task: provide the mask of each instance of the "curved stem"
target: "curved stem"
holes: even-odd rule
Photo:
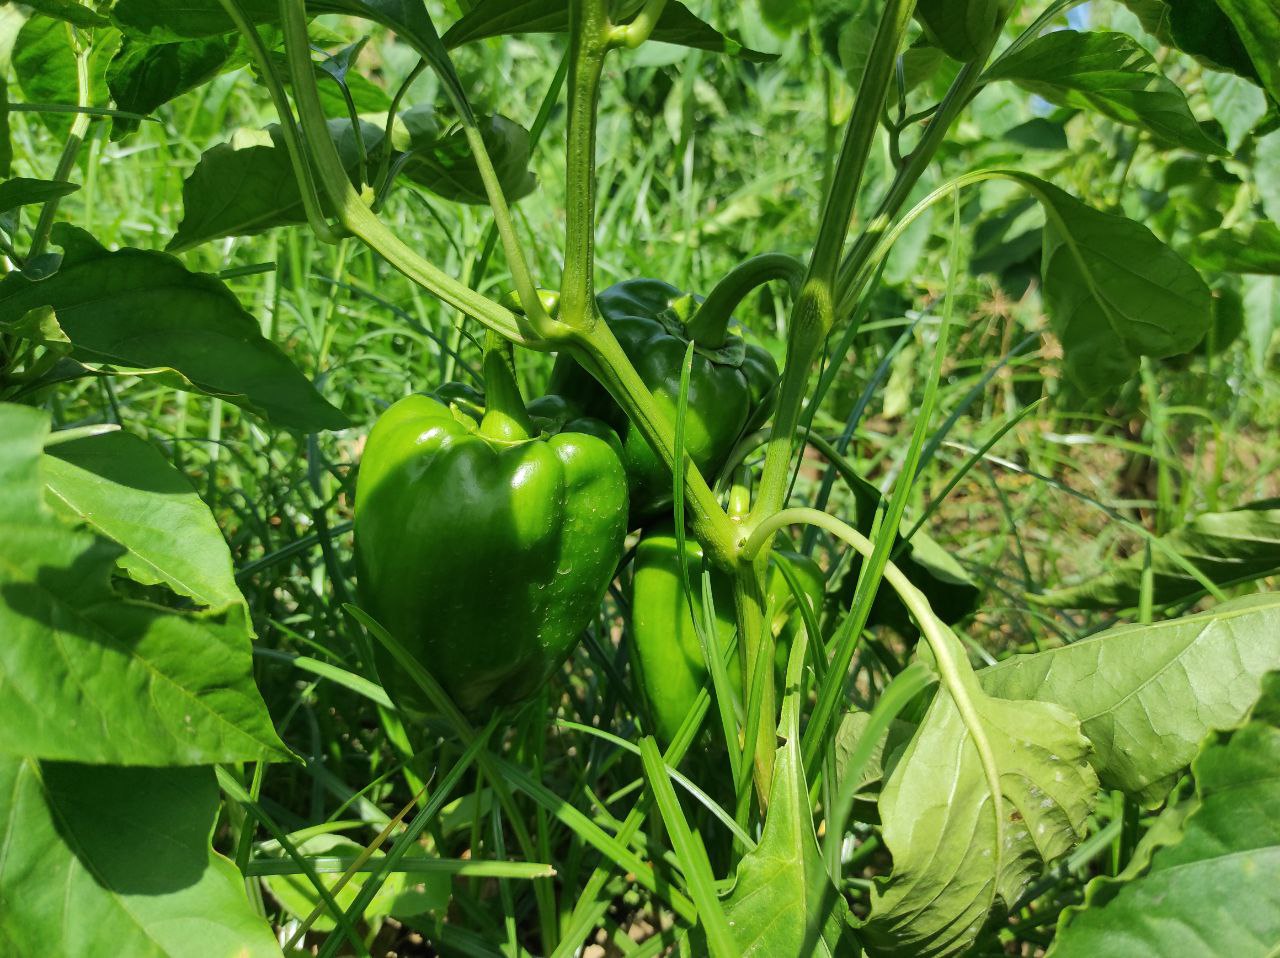
[[[66,181],[74,167],[82,144],[89,127],[91,118],[88,113],[77,113],[74,118],[52,179],[56,181]],[[29,261],[42,254],[47,246],[61,197],[54,197],[44,204],[34,230],[28,257]],[[77,47],[75,54],[78,107],[90,107],[91,87],[88,64],[89,50]],[[75,28],[68,24],[65,29],[75,38]]]
[[[614,46],[623,46],[633,49],[637,48],[648,40],[657,24],[666,5],[667,0],[646,0],[645,5],[630,23],[612,28],[610,35],[610,43]]]
[[[926,597],[892,561],[885,561],[883,577],[895,591],[920,629],[933,653],[942,685],[951,697],[973,742],[990,789],[998,829],[1003,827],[1003,795],[994,754],[971,694],[972,669],[963,657],[963,648],[953,633],[934,613]],[[760,524],[743,546],[743,557],[755,556],[777,531],[790,524],[803,523],[818,526],[843,542],[870,562],[875,552],[875,545],[860,533],[833,516],[808,508],[792,508],[778,512]]]
[[[691,339],[703,347],[716,348],[723,344],[728,334],[728,324],[733,312],[752,290],[772,280],[786,280],[793,294],[798,293],[806,270],[805,264],[794,257],[780,253],[766,253],[752,257],[735,267],[717,282],[704,301],[685,325]]]

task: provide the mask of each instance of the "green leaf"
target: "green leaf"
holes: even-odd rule
[[[850,923],[850,911],[843,895],[836,890],[826,872],[814,828],[800,749],[799,710],[798,656],[804,653],[794,651],[788,670],[788,691],[783,703],[778,735],[782,745],[776,750],[768,812],[759,844],[740,861],[733,890],[724,901],[724,909],[742,958],[769,958],[786,955],[827,956],[852,956],[860,953]]]
[[[124,35],[150,43],[168,43],[234,33],[236,28],[218,0],[117,0],[111,11],[112,21]],[[271,23],[278,20],[278,4],[273,0],[239,0],[240,7],[250,22],[257,24]]]
[[[487,206],[488,199],[478,167],[464,131],[459,127],[438,138],[417,136],[400,163],[400,170],[406,177],[444,198],[464,203]],[[501,115],[480,118],[478,123],[487,151],[508,202],[514,202],[532,193],[537,185],[537,176],[528,169],[531,152],[530,135],[523,127]]]
[[[1266,215],[1273,223],[1280,223],[1280,128],[1258,139],[1256,145],[1253,171],[1259,196]]]
[[[451,878],[447,873],[421,875],[421,891],[411,886],[404,871],[392,871],[362,913],[366,919],[377,919],[392,914],[409,916],[431,911],[442,912],[450,900]],[[298,920],[307,919],[322,900],[308,878],[299,874],[265,876],[262,881],[283,909]],[[349,838],[333,834],[318,834],[294,843],[297,850],[307,856],[359,856],[365,849]],[[333,898],[345,909],[349,908],[370,876],[361,872],[348,880]],[[318,931],[332,931],[337,927],[332,917],[323,911],[310,927]],[[266,857],[284,857],[284,852],[276,841],[262,845]],[[325,873],[320,879],[331,892],[342,876]],[[373,852],[370,861],[385,857],[381,850]],[[424,854],[410,851],[409,861]]]
[[[243,145],[237,142],[218,144],[205,152],[183,185],[183,216],[176,233],[166,246],[168,252],[183,252],[210,240],[230,236],[253,235],[275,227],[307,222],[297,181],[279,126],[271,125],[259,140]],[[358,167],[358,152],[351,122],[347,119],[343,118],[329,121],[329,130],[345,168],[353,177]],[[367,150],[376,151],[384,132],[371,123],[362,123],[361,128]]]
[[[70,41],[70,25],[50,17],[37,15],[28,19],[19,32],[12,54],[13,70],[24,98],[27,102],[74,105],[78,102],[77,69]],[[112,31],[103,31],[97,35],[89,56],[90,105],[101,106],[106,104],[109,96],[105,80],[105,71],[118,43],[118,36]],[[70,113],[41,112],[36,114],[40,122],[60,138],[65,138],[73,121]]]
[[[17,177],[0,183],[0,215],[26,205],[39,204],[70,194],[80,188],[77,184],[61,181],[52,181],[21,177]]]
[[[161,584],[204,605],[215,608],[244,602],[236,583],[231,553],[213,516],[187,480],[152,444],[127,432],[115,431],[51,445],[43,464],[44,478],[54,509],[80,522],[126,549],[118,562],[131,579],[146,584]]]
[[[1195,237],[1190,258],[1193,264],[1202,269],[1221,272],[1280,275],[1280,228],[1275,223],[1264,221],[1251,224],[1240,230],[1219,229]]]
[[[1231,72],[1260,83],[1257,71],[1235,26],[1224,12],[1218,0],[1122,0],[1138,16],[1144,28],[1164,45],[1178,48],[1206,65]]]
[[[0,403],[3,494],[0,507],[0,649],[0,753],[109,764],[189,765],[287,756],[253,682],[247,615],[242,603],[212,614],[181,615],[151,604],[121,599],[111,590],[110,575],[121,548],[56,521],[43,506],[42,450],[48,430],[48,415],[23,407]]]
[[[25,0],[26,4],[36,12],[52,18],[70,23],[83,28],[92,28],[110,25],[109,19],[97,13],[89,7],[73,0]]]
[[[1042,869],[1082,839],[1098,781],[1088,762],[1089,745],[1076,718],[1060,706],[1040,701],[1005,701],[986,695],[968,666],[960,641],[947,630],[948,657],[961,665],[958,686],[940,686],[910,744],[888,757],[879,806],[884,841],[893,857],[893,873],[876,881],[865,935],[870,955],[919,957],[961,955],[971,947],[992,911],[1012,905]]]
[[[1182,822],[1180,839],[1155,850],[1143,875],[1127,881],[1100,878],[1089,885],[1084,907],[1068,909],[1061,918],[1050,958],[1164,958],[1174,955],[1220,956],[1224,958],[1270,958],[1280,938],[1280,792],[1280,677],[1273,673],[1264,680],[1261,696],[1250,720],[1239,729],[1209,737],[1192,765],[1197,793],[1193,810]]]
[[[1127,625],[1111,629],[1057,649],[1010,658],[979,673],[984,690],[1001,698],[1018,699],[1030,696],[1065,707],[1081,717],[1083,729],[1094,745],[1093,764],[1104,787],[1120,789],[1148,805],[1158,804],[1193,757],[1200,742],[1210,729],[1228,727],[1240,721],[1257,695],[1262,675],[1280,666],[1280,593],[1236,599],[1206,612],[1147,625]]]
[[[117,108],[123,111],[144,115],[150,114],[163,104],[205,83],[220,73],[228,63],[238,44],[235,37],[214,36],[207,38],[160,44],[153,44],[127,37],[107,69],[106,79],[109,90]],[[112,139],[118,139],[138,129],[138,120],[117,117],[113,119]]]
[[[1188,561],[1215,584],[1223,586],[1257,579],[1280,570],[1280,500],[1264,500],[1228,512],[1206,513],[1161,538],[1161,543]],[[1146,555],[1141,551],[1123,561],[1109,566],[1105,571],[1077,585],[1030,597],[1039,604],[1061,608],[1106,609],[1137,607]],[[1164,548],[1151,549],[1151,564],[1154,577],[1153,600],[1156,605],[1166,605],[1202,594],[1205,587],[1169,556]]]
[[[1280,278],[1272,276],[1245,276],[1242,281],[1245,330],[1253,360],[1254,370],[1260,378],[1264,374],[1276,330],[1280,329]]]
[[[1184,94],[1158,70],[1153,58],[1128,35],[1112,32],[1083,33],[1064,30],[1044,34],[1007,58],[1003,58],[987,72],[990,79],[1011,79],[1027,90],[1061,106],[1096,111],[1120,123],[1147,130],[1164,143],[1210,154],[1225,155],[1227,149],[1204,133],[1191,111]]]
[[[227,287],[213,276],[189,272],[173,255],[129,248],[108,252],[87,233],[62,222],[54,227],[53,240],[66,251],[58,273],[37,283],[17,273],[0,280],[0,329],[18,323],[29,311],[45,306],[52,307],[79,360],[143,370],[163,370],[166,383],[224,398],[281,426],[305,431],[342,428],[348,423],[340,411],[327,402],[275,344],[262,337],[257,322],[246,312]]]
[[[120,768],[5,758],[0,762],[0,902],[0,940],[7,955],[110,955],[134,958],[270,958],[282,955],[266,921],[255,913],[245,894],[243,878],[231,863],[211,849],[210,836],[219,812],[219,797],[212,769]]]
[[[442,41],[450,49],[484,38],[521,33],[567,33],[569,28],[567,5],[560,0],[481,0],[446,32]],[[731,36],[722,33],[699,18],[678,0],[668,0],[650,36],[650,40],[725,54],[754,62],[768,62],[778,56],[750,49]],[[643,4],[631,2],[622,12],[615,14],[617,22],[626,22]]]
[[[1273,0],[1217,0],[1217,4],[1233,24],[1262,85],[1274,102],[1280,103],[1280,9]]]
[[[1247,136],[1265,116],[1267,111],[1267,97],[1256,85],[1233,74],[1209,70],[1203,73],[1202,82],[1205,94],[1212,109],[1212,116],[1221,124],[1226,135],[1226,146],[1233,153],[1239,149]]]
[[[1066,372],[1086,391],[1106,394],[1136,374],[1140,357],[1166,358],[1192,351],[1205,336],[1212,318],[1212,294],[1198,272],[1143,225],[1116,214],[1097,211],[1051,184],[1030,175],[1011,171],[1003,174],[1027,187],[1041,201],[1046,213],[1042,269],[1045,299],[1051,323],[1064,348]]]

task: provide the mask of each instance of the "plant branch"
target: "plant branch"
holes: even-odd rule
[[[600,78],[609,43],[609,24],[607,0],[569,0],[571,32],[569,106],[566,159],[566,221],[565,260],[561,283],[561,320],[575,327],[592,326],[595,316],[593,284],[596,183],[595,179],[596,117]]]
[[[56,181],[66,181],[72,172],[91,121],[90,114],[80,112],[75,115],[52,179]],[[44,203],[35,227],[27,261],[32,260],[43,253],[47,245],[61,197],[55,197]],[[76,41],[76,29],[67,23],[66,29],[71,34],[75,51],[77,90],[77,106],[83,108],[91,106],[91,87],[88,64],[89,50],[78,45]]]
[[[341,224],[380,254],[396,269],[443,301],[475,319],[518,345],[543,350],[551,347],[529,327],[525,320],[447,274],[418,255],[390,231],[364,203],[352,186],[327,129],[327,122],[315,82],[302,0],[281,0],[281,11],[284,24],[286,54],[307,149],[314,164],[316,174]],[[225,5],[235,0],[221,0]]]
[[[884,10],[861,80],[858,98],[851,116],[823,211],[819,235],[800,296],[794,306],[788,334],[788,353],[757,499],[749,526],[783,507],[789,486],[790,460],[794,450],[802,404],[811,368],[834,321],[833,291],[837,276],[838,257],[846,236],[867,161],[894,74],[894,64],[914,7],[914,0],[889,0]]]

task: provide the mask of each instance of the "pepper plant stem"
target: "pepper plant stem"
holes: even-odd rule
[[[834,322],[834,293],[840,254],[847,233],[869,154],[894,73],[893,65],[915,5],[914,0],[889,0],[884,10],[864,72],[823,211],[818,238],[801,292],[793,309],[788,335],[788,352],[779,395],[779,404],[768,444],[759,493],[749,525],[754,525],[783,507],[789,486],[791,458],[797,439],[801,408],[810,371]]]
[[[536,349],[548,349],[549,345],[537,337],[522,318],[468,287],[416,254],[384,225],[355,192],[328,133],[327,122],[316,85],[303,6],[296,0],[280,0],[287,58],[307,150],[314,165],[316,175],[342,225],[384,257],[396,269],[446,303],[458,309],[517,344]],[[226,5],[234,0],[221,0]]]
[[[66,181],[73,170],[84,138],[88,131],[91,118],[88,113],[77,113],[74,118],[52,179],[56,181]],[[53,223],[61,197],[54,197],[43,205],[33,233],[28,259],[33,259],[43,253],[48,243]],[[76,47],[75,55],[77,90],[77,106],[86,107],[91,105],[91,88],[88,62],[89,50]],[[67,23],[66,29],[74,38],[76,29]]]
[[[569,104],[566,163],[566,222],[565,259],[562,277],[560,319],[575,327],[592,326],[595,316],[593,277],[595,218],[595,184],[596,113],[603,62],[609,47],[610,26],[607,0],[569,0],[571,36]]]
[[[600,321],[587,330],[577,330],[571,342],[575,347],[575,357],[612,395],[651,446],[674,473],[678,469],[685,482],[685,502],[692,514],[691,528],[714,564],[725,569],[733,569],[740,532],[721,507],[715,495],[687,453],[679,466],[675,458],[675,442],[673,426],[657,405],[653,397],[607,324]]]

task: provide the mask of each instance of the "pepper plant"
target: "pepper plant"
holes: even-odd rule
[[[774,61],[678,0],[476,0],[442,11],[419,0],[38,0],[5,13],[0,83],[0,400],[0,823],[0,941],[6,954],[447,954],[578,955],[601,932],[620,953],[730,956],[1048,954],[1272,954],[1280,935],[1278,888],[1280,599],[1250,589],[1280,568],[1274,501],[1142,529],[1142,551],[1070,587],[1017,597],[1029,608],[1137,610],[1131,621],[1001,658],[968,627],[982,587],[923,528],[946,493],[921,509],[916,481],[947,435],[935,422],[941,381],[964,324],[958,304],[966,230],[1000,239],[1030,214],[1034,273],[1067,392],[1121,403],[1229,345],[1247,284],[1255,314],[1280,266],[1276,209],[1280,15],[1269,0],[1128,3],[1133,31],[1081,29],[1078,0],[901,0],[760,4],[780,43],[789,33],[850,85],[846,116],[833,123],[815,230],[806,249],[754,249],[704,290],[634,275],[600,288],[599,112],[611,65],[660,49],[739,60],[764,75]],[[384,401],[377,422],[353,422],[288,357],[227,286],[245,271],[189,269],[215,241],[299,226],[320,246],[363,250],[460,318],[448,335],[427,335],[448,373]],[[288,625],[257,614],[213,515],[172,456],[122,424],[117,390],[138,381],[232,407],[303,444],[327,616],[345,645],[335,661],[269,645]],[[165,251],[107,247],[62,214],[96,130],[124,141],[180,96],[230,83],[247,74],[276,119],[266,131],[206,150],[184,178],[182,218]],[[1014,85],[1039,97],[1044,128],[1082,116],[1239,183],[1230,215],[1199,231],[1175,210],[1144,217],[1122,176],[1107,208],[1088,204],[1013,151],[955,172],[961,129],[991,91]],[[948,248],[937,296],[914,313],[935,330],[905,451],[889,486],[870,483],[849,444],[904,337],[866,381],[838,439],[824,425],[848,359],[870,346],[890,259],[929,223]],[[371,709],[359,741],[396,758],[351,788],[324,769],[324,744],[289,737],[252,655],[342,687]],[[542,33],[562,59],[530,129],[474,105],[504,81],[475,71],[476,51]],[[390,214],[406,188],[488,212],[463,276],[434,263]],[[563,98],[563,236],[532,235],[514,205],[540,188],[528,165]],[[19,114],[32,114],[63,145],[48,177],[13,175]],[[1232,113],[1203,119],[1161,66],[1167,56],[1193,63],[1206,84]],[[352,24],[380,35],[407,69],[385,90],[361,74],[368,35],[344,46]],[[301,767],[313,782],[312,821],[267,800],[270,779]],[[326,474],[316,435],[339,430],[362,436],[358,473]],[[100,385],[115,413],[104,421],[66,417],[85,383]],[[1019,421],[1017,416],[960,461],[949,493]],[[560,777],[547,745],[567,736],[589,757]],[[1009,209],[973,228],[972,196],[1002,196]],[[773,351],[753,312],[764,302],[784,317]],[[623,912],[651,920],[641,945],[619,926]],[[429,74],[441,104],[412,101]],[[1086,886],[1082,877],[1108,851],[1110,870]],[[388,815],[389,779],[410,787]],[[337,812],[318,814],[326,788],[342,798]],[[371,827],[369,842],[336,833]]]

